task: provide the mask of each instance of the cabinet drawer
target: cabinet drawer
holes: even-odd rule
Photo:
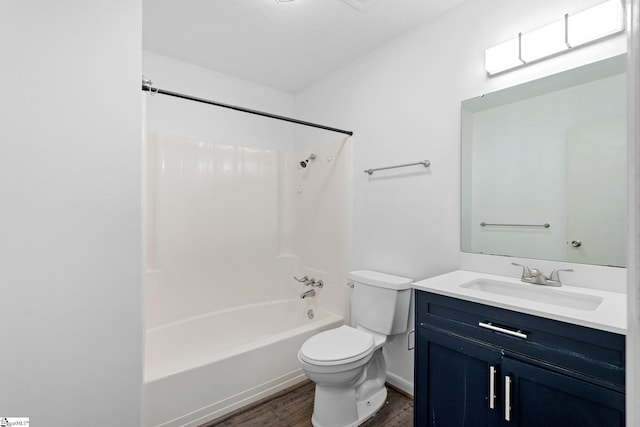
[[[553,320],[422,291],[416,291],[416,325],[441,330],[490,344],[513,353],[533,358],[605,383],[614,388],[620,390],[624,389],[624,336],[613,333]]]

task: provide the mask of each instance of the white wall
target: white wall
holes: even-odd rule
[[[460,129],[460,102],[465,99],[624,52],[624,40],[622,36],[489,79],[484,70],[484,50],[523,32],[530,31],[559,19],[567,12],[578,11],[600,2],[596,0],[548,0],[532,2],[521,0],[486,0],[466,2],[430,24],[391,42],[296,95],[295,108],[299,117],[355,131],[354,156],[354,224],[352,269],[368,268],[420,279],[457,269],[459,265]],[[406,350],[406,336],[399,335],[387,348],[389,379],[411,392],[413,377],[413,354]],[[371,178],[361,171],[368,168],[419,161],[431,159],[431,166],[426,173],[418,167],[375,175]],[[296,140],[296,149],[304,149],[303,143]]]
[[[0,415],[29,417],[33,425],[82,426],[139,425],[142,374],[141,267],[141,97],[140,92],[141,2],[129,0],[99,0],[91,2],[66,0],[55,2],[3,1],[0,5],[0,48],[3,64],[0,74],[0,143],[3,151],[0,157],[0,333],[2,348],[0,359]]]

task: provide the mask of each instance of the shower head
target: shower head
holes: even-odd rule
[[[316,155],[313,153],[311,153],[309,157],[306,160],[302,161],[299,163],[302,168],[306,168],[309,162],[309,161],[314,160],[316,159]]]

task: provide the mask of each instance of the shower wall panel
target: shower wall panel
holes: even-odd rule
[[[353,183],[353,140],[338,134],[325,134],[314,141],[319,144],[308,151],[293,153],[287,164],[296,166],[312,152],[316,155],[316,159],[310,162],[306,168],[291,167],[285,179],[288,184],[283,192],[283,198],[290,208],[288,225],[290,232],[293,251],[298,257],[298,272],[300,276],[306,275],[323,280],[325,286],[316,292],[318,304],[330,311],[344,316],[348,321],[349,289],[345,286],[351,255],[351,250]],[[317,131],[311,131],[307,139],[312,141]]]
[[[151,327],[220,309],[277,298],[278,287],[270,286],[277,281],[278,229],[278,169],[280,153],[270,149],[235,146],[150,133],[147,139],[147,243],[147,259],[146,326]]]

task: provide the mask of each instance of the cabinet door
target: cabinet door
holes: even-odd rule
[[[499,422],[501,409],[498,391],[500,376],[498,370],[501,354],[496,348],[425,327],[418,327],[416,333],[414,413],[415,426],[450,427],[480,427],[494,425]]]
[[[503,425],[525,427],[555,426],[570,427],[621,427],[625,425],[624,394],[593,384],[582,381],[535,365],[504,357],[502,363],[502,372],[501,387],[503,391],[502,408]]]

